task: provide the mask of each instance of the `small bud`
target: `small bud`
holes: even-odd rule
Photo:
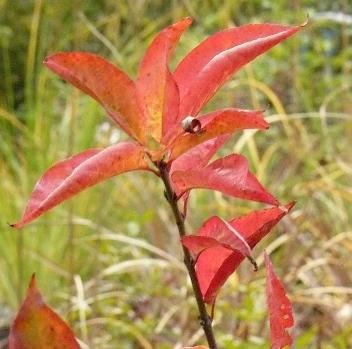
[[[182,126],[185,131],[189,133],[196,134],[200,135],[203,131],[201,128],[201,122],[197,119],[191,116],[188,116],[184,118],[182,122]]]

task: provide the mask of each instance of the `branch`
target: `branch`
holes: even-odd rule
[[[195,298],[198,306],[200,323],[203,329],[210,349],[218,349],[212,327],[212,321],[210,316],[208,315],[197,278],[193,259],[188,250],[182,245],[184,256],[184,263],[188,271],[191,281]],[[160,172],[160,176],[163,181],[165,188],[165,196],[172,210],[178,229],[180,237],[186,236],[186,234],[183,214],[179,210],[177,202],[177,197],[170,182],[169,170],[166,163],[162,161],[158,165]]]

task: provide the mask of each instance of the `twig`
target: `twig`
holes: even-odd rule
[[[208,315],[197,278],[193,259],[188,250],[183,245],[184,261],[190,277],[194,293],[198,306],[200,323],[203,329],[210,349],[218,349],[212,327],[212,318]],[[177,197],[171,185],[170,181],[169,170],[165,162],[161,161],[158,165],[160,172],[160,176],[163,181],[165,188],[165,196],[172,210],[178,229],[180,237],[185,236],[186,234],[183,214],[180,211],[177,202]]]

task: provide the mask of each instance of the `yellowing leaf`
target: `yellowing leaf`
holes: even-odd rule
[[[33,276],[29,286],[25,300],[21,307],[11,328],[9,338],[9,349],[81,349],[76,340],[73,332],[63,320],[52,310],[45,304],[40,293],[36,287],[35,277]]]

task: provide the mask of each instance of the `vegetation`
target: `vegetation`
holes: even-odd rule
[[[260,180],[284,202],[294,198],[298,200],[295,210],[266,242],[267,250],[274,253],[278,273],[289,287],[295,310],[297,347],[347,348],[351,346],[351,263],[348,258],[351,247],[351,233],[348,219],[351,215],[351,163],[348,134],[351,130],[351,24],[348,16],[333,16],[334,20],[321,20],[323,11],[347,12],[347,2],[336,3],[335,8],[308,1],[289,5],[285,2],[230,1],[219,3],[215,1],[133,2],[117,1],[61,1],[54,4],[49,1],[0,1],[1,56],[0,113],[0,155],[2,184],[0,188],[1,227],[0,290],[0,324],[5,327],[20,303],[30,275],[35,269],[40,287],[48,300],[73,326],[79,336],[93,348],[135,348],[168,348],[178,342],[195,343],[201,335],[194,321],[196,313],[191,295],[184,286],[184,274],[180,272],[180,262],[173,257],[179,250],[177,236],[170,228],[168,208],[160,197],[161,186],[151,178],[128,174],[90,190],[22,231],[11,231],[7,225],[18,217],[36,180],[45,169],[59,159],[93,146],[105,146],[125,137],[105,122],[104,112],[94,101],[54,78],[40,63],[47,54],[63,50],[88,50],[109,58],[130,73],[134,72],[145,48],[156,31],[172,21],[189,14],[199,22],[185,36],[177,52],[175,61],[206,35],[230,25],[261,21],[300,23],[308,12],[311,17],[309,27],[302,34],[260,58],[225,86],[207,109],[227,105],[250,108],[266,107],[266,120],[272,123],[270,133],[253,135],[252,131],[236,137],[228,146],[228,150],[243,153],[250,159],[252,171],[258,173]],[[221,345],[227,348],[266,348],[266,314],[260,294],[264,284],[264,275],[248,273],[247,268],[241,268],[223,288],[214,323]],[[229,218],[246,213],[258,206],[199,190],[191,196],[189,230],[196,230],[207,216],[216,214]]]

